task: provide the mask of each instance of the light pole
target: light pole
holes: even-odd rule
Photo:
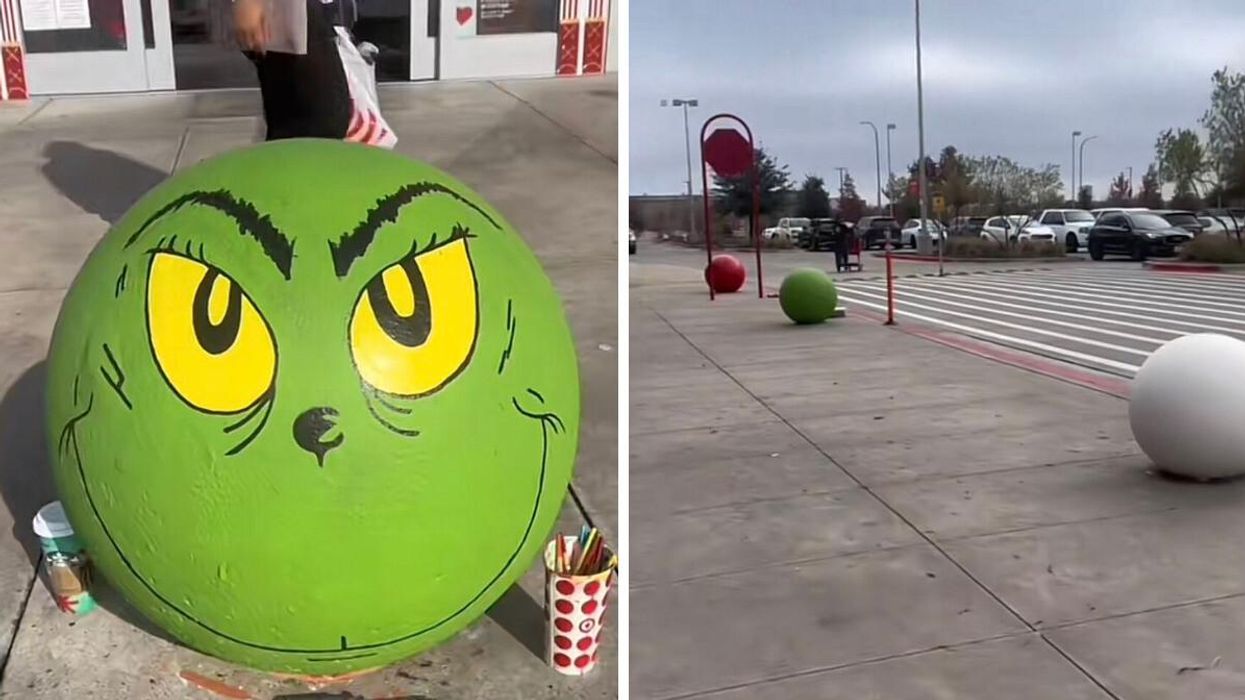
[[[685,145],[687,169],[687,198],[689,222],[688,220],[689,236],[695,237],[695,208],[693,190],[692,167],[692,159],[690,147],[690,130],[688,109],[698,107],[698,99],[688,99],[676,98],[668,101],[663,99],[660,106],[682,107],[685,125]]]
[[[891,154],[891,132],[897,128],[893,122],[886,125],[887,159],[888,180],[887,183],[887,195],[889,206],[889,213],[891,218],[894,219],[894,213],[893,194],[889,189],[893,180],[893,176]]]
[[[918,144],[919,150],[918,169],[920,204],[920,229],[922,238],[926,238],[929,234],[927,229],[928,211],[928,199],[926,171],[926,157],[923,126],[923,96],[920,33],[920,0],[914,0],[915,6],[916,75],[917,81],[918,105]],[[943,254],[944,242],[940,240],[938,246],[939,270],[939,277],[943,276]]]
[[[1075,201],[1076,197],[1076,143],[1077,137],[1083,133],[1077,129],[1072,132],[1072,162],[1069,175],[1070,183],[1070,200]]]
[[[877,189],[876,204],[880,211],[880,202],[882,189],[880,175],[880,156],[879,133],[877,127],[870,121],[861,121],[860,124],[869,126],[873,132],[875,143],[875,161],[877,184]]]
[[[1083,176],[1084,154],[1084,148],[1086,143],[1097,138],[1098,138],[1097,134],[1084,138],[1080,145],[1080,162],[1078,174],[1079,187],[1084,188]],[[1077,191],[1075,201],[1079,198],[1079,191]]]

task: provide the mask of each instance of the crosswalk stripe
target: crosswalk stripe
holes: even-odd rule
[[[1153,296],[1161,298],[1177,299],[1193,301],[1204,301],[1211,306],[1221,306],[1229,308],[1240,308],[1242,305],[1223,301],[1223,293],[1213,293],[1194,294],[1191,290],[1167,287],[1160,283],[1153,283],[1143,280],[1113,280],[1105,286],[1100,282],[1096,283],[1088,280],[1074,279],[1058,276],[1051,276],[1052,279],[1085,288],[1115,290],[1123,289],[1127,292],[1154,292]]]
[[[1116,361],[1039,342],[994,332],[903,310],[897,309],[896,314],[934,325],[960,331],[968,335],[997,341],[1001,343],[1030,349],[1083,363],[1110,368],[1130,375],[1139,370],[1140,366]],[[886,305],[857,300],[852,302],[864,307],[885,312]]]
[[[1066,334],[1035,327],[953,311],[929,305],[906,301],[901,305],[924,309],[947,315],[951,315],[1031,333],[1053,337],[1068,341],[1110,350],[1117,352],[1145,357],[1151,353],[1132,348]],[[852,296],[860,295],[885,301],[885,294],[870,294],[853,289],[848,296],[840,295],[850,302]]]
[[[995,301],[985,305],[943,300],[944,297],[973,300],[970,296],[922,287],[925,296],[920,297],[928,301],[935,300],[949,305],[1008,316],[1029,319],[1034,319],[1033,308],[1022,305]],[[1172,338],[1155,338],[1052,319],[1044,318],[1043,322],[1070,328],[1160,345]],[[1102,321],[1097,317],[1088,315],[1048,310],[1043,310],[1043,313],[1060,315],[1094,321]],[[860,285],[864,288],[884,293],[885,286]],[[1005,311],[995,308],[1000,306],[1028,311],[1030,313],[1021,313],[1010,311]],[[912,290],[904,290],[899,298],[916,296]],[[1152,328],[1153,330],[1180,335],[1177,331]]]
[[[1081,292],[1075,291],[1067,288],[1053,287],[1022,282],[1018,283],[1006,281],[999,281],[996,286],[1008,288],[1031,289],[1046,291],[1066,297],[1071,297],[1073,303],[1091,306],[1098,305],[1122,308],[1136,308],[1137,304],[1125,305],[1100,301],[1102,294]],[[1173,315],[1175,311],[1165,311],[1169,308],[1182,312],[1182,316],[1214,321],[1226,321],[1220,316],[1208,316],[1187,312],[1191,308],[1195,309],[1200,307],[1193,305],[1170,304],[1165,302],[1149,302],[1148,312],[1155,313]],[[1233,316],[1245,316],[1245,314],[1228,313]],[[1078,301],[1081,297],[1087,301]],[[1111,295],[1117,297],[1120,295]]]
[[[944,285],[963,291],[969,291],[987,297],[998,297],[1025,302],[1031,306],[1026,308],[1050,306],[1062,309],[1069,308],[1066,302],[1051,301],[1048,295],[1032,292],[1013,290],[986,284],[972,285],[947,281]],[[1233,328],[1194,322],[1163,319],[1156,319],[1153,314],[1142,314],[1126,311],[1116,311],[1103,308],[1085,309],[1099,314],[1152,321],[1160,320],[1171,325],[1185,326],[1193,330],[1245,335],[1245,328]],[[1145,330],[1176,333],[1182,335],[1188,332],[1162,327],[1134,323],[1084,314],[1071,314],[1077,316],[1084,316],[1101,322],[1127,326]],[[1042,308],[1033,308],[1037,312],[1069,315],[1071,312]],[[1135,308],[1127,305],[1113,305],[1122,308]],[[920,289],[928,289],[933,287],[923,284]],[[909,284],[902,287],[916,286]]]
[[[1140,367],[1131,363],[1131,357],[1145,358],[1172,339],[1195,332],[1217,332],[1245,340],[1245,283],[1217,278],[1186,276],[1176,279],[1143,270],[1041,269],[943,277],[909,277],[896,280],[896,312],[899,316],[984,340],[1131,377]],[[845,306],[885,310],[885,280],[859,279],[841,281],[839,294]]]

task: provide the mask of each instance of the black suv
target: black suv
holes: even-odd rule
[[[834,250],[836,243],[837,232],[841,226],[851,226],[835,218],[814,218],[810,223],[800,234],[799,246],[811,251]]]
[[[1102,260],[1106,254],[1126,255],[1139,262],[1151,256],[1168,256],[1175,255],[1179,247],[1193,239],[1193,235],[1186,230],[1175,226],[1158,214],[1147,212],[1104,213],[1088,232],[1088,249],[1093,260]]]
[[[902,230],[896,220],[888,216],[868,216],[860,219],[856,226],[856,231],[865,249],[878,248],[883,248],[888,241],[896,248],[902,248]]]

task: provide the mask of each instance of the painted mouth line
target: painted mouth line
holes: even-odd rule
[[[343,635],[341,649],[314,649],[274,647],[247,641],[220,631],[180,609],[147,582],[117,543],[96,505],[86,478],[82,459],[78,444],[76,426],[91,413],[93,406],[93,393],[85,409],[68,420],[61,432],[61,450],[72,449],[84,493],[94,516],[118,556],[129,571],[156,599],[199,627],[219,637],[240,645],[264,651],[300,654],[315,654],[379,649],[409,640],[432,631],[458,616],[483,596],[512,565],[531,535],[543,496],[549,449],[549,431],[560,433],[563,429],[560,418],[551,413],[541,415],[527,412],[513,399],[514,406],[519,413],[540,423],[542,436],[540,466],[536,495],[522,538],[502,567],[475,595],[458,609],[437,622],[417,631],[387,641],[348,647]],[[377,651],[368,651],[359,655],[330,657],[305,657],[313,661],[332,661],[352,659],[375,655]]]

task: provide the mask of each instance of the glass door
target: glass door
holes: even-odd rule
[[[27,54],[27,78],[31,94],[99,93],[173,89],[172,65],[168,33],[167,0],[19,0],[23,37]]]

